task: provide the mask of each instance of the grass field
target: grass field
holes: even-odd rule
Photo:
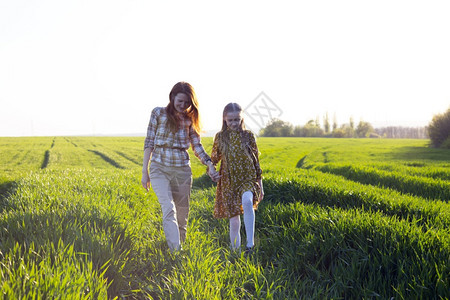
[[[251,258],[229,253],[228,220],[217,220],[212,217],[215,187],[205,174],[205,167],[191,154],[194,179],[187,241],[182,252],[172,256],[168,250],[162,228],[159,204],[153,192],[147,193],[140,185],[143,138],[105,137],[40,137],[36,138],[0,138],[0,298],[5,299],[235,299],[450,299],[450,150],[428,148],[426,140],[265,138],[258,139],[266,196],[256,213],[256,251]],[[212,138],[203,138],[206,151],[211,152]]]

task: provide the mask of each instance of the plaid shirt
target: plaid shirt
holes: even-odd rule
[[[205,165],[210,158],[204,149],[201,143],[200,137],[194,130],[191,125],[191,120],[183,115],[180,123],[180,127],[178,131],[174,133],[169,129],[168,120],[168,116],[164,107],[157,107],[153,109],[147,131],[147,136],[144,144],[144,148],[151,148],[151,161],[157,162],[167,166],[185,166],[190,165],[190,160],[188,152],[189,147],[191,144],[195,155]]]

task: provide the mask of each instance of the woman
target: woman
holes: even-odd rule
[[[186,82],[178,82],[172,89],[169,95],[169,104],[165,107],[156,107],[152,111],[144,146],[144,153],[141,185],[148,191],[151,185],[157,197],[162,209],[163,226],[167,242],[171,251],[179,250],[186,237],[186,231],[189,212],[189,202],[192,183],[192,175],[188,150],[190,145],[199,160],[208,167],[208,174],[214,181],[218,180],[218,174],[208,155],[201,144],[200,135],[201,128],[198,107],[198,101],[192,86]],[[148,167],[151,159],[150,172]]]

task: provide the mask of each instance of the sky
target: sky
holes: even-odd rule
[[[167,105],[169,92],[176,82],[186,81],[192,84],[198,96],[202,121],[206,132],[221,128],[223,107],[230,102],[237,102],[246,110],[244,117],[249,127],[255,132],[272,118],[277,118],[295,125],[303,125],[312,119],[322,121],[326,114],[340,125],[348,122],[352,117],[356,124],[361,120],[371,123],[374,127],[391,126],[427,126],[434,115],[445,112],[450,106],[450,1],[346,1],[326,0],[308,1],[204,1],[76,0],[0,0],[0,136],[116,135],[145,133],[153,107]]]

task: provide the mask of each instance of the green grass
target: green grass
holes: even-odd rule
[[[153,192],[147,193],[140,185],[143,138],[81,137],[47,137],[43,138],[0,138],[0,299],[30,298],[89,299],[121,298],[140,299],[393,299],[450,299],[450,216],[448,192],[450,173],[450,151],[428,148],[425,140],[314,139],[290,138],[258,138],[266,195],[256,214],[256,253],[249,258],[229,252],[228,220],[217,220],[212,217],[215,187],[205,174],[205,169],[191,153],[194,178],[187,240],[182,252],[171,255],[165,242],[159,205]],[[212,138],[203,138],[203,144],[209,153],[212,146]]]
[[[428,177],[412,176],[407,173],[409,172],[395,171],[391,171],[381,170],[370,166],[341,164],[323,164],[314,168],[323,172],[325,172],[340,175],[348,179],[365,184],[369,184],[386,188],[390,188],[406,194],[414,195],[429,199],[436,199],[446,201],[450,200],[450,181],[444,180],[438,178],[436,179]]]
[[[306,203],[317,204],[326,207],[340,208],[349,209],[356,208],[371,212],[381,212],[387,215],[410,221],[425,227],[440,228],[447,228],[450,224],[450,204],[442,201],[433,201],[418,197],[408,195],[404,195],[396,191],[365,185],[345,179],[339,176],[322,173],[314,170],[296,170],[289,172],[269,171],[265,177],[265,190],[267,193],[266,199],[279,203],[301,202]]]

